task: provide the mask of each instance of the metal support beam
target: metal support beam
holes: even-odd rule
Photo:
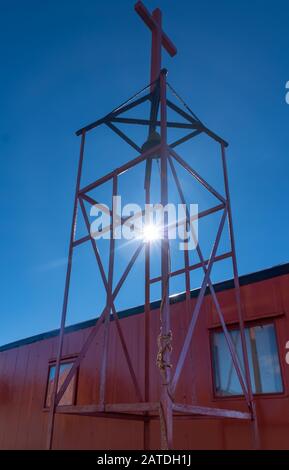
[[[156,153],[160,150],[160,145],[158,145],[152,148],[147,151],[142,153],[134,159],[119,167],[107,174],[86,186],[79,190],[79,195],[83,196],[82,195],[109,181],[116,175],[120,175],[124,173],[131,168],[146,160],[147,158]]]
[[[79,354],[57,394],[56,399],[56,403],[57,405],[60,401],[81,362],[85,356],[100,327],[104,320],[107,309],[112,307],[111,303],[115,300],[123,284],[140,253],[144,245],[141,243],[134,253],[132,257],[122,275],[118,283],[113,292],[110,305],[107,305],[103,310],[94,327],[91,331],[84,344]]]
[[[226,208],[223,213],[211,254],[206,273],[203,280],[202,284],[192,316],[187,332],[183,346],[176,366],[174,375],[171,386],[171,393],[174,393],[187,355],[200,311],[208,281],[209,276],[212,269],[213,261],[216,255],[220,239],[223,229],[227,213]]]
[[[168,228],[168,215],[165,211],[163,223],[163,237],[161,241],[161,273],[162,279],[161,284],[162,300],[160,310],[160,324],[159,347],[160,360],[158,362],[161,374],[161,394],[160,407],[161,443],[162,449],[171,449],[173,445],[172,397],[170,393],[171,367],[171,348],[170,344],[171,338],[170,312],[169,295],[169,251]],[[160,81],[161,122],[161,157],[160,161],[161,165],[161,202],[163,208],[168,204],[168,178],[167,173],[168,157],[167,134],[167,125],[166,82],[166,70],[161,72]]]
[[[195,130],[187,135],[175,141],[168,145],[172,149],[190,140],[198,135],[199,135],[204,131],[200,130]]]
[[[67,268],[66,275],[61,321],[59,341],[58,342],[58,347],[54,381],[51,399],[51,402],[48,420],[48,424],[47,441],[46,446],[48,450],[52,449],[53,443],[53,436],[55,417],[55,410],[57,403],[56,397],[58,389],[60,367],[60,363],[62,354],[64,337],[65,326],[67,311],[70,280],[72,267],[73,245],[75,236],[77,216],[78,194],[80,185],[84,155],[85,135],[84,131],[81,138],[80,153],[78,166],[76,186],[74,198],[74,202],[69,247]]]
[[[106,125],[112,130],[120,137],[129,145],[140,154],[142,152],[140,147],[133,141],[123,132],[115,126],[110,122],[106,122]]]
[[[257,416],[253,397],[251,380],[246,340],[245,333],[243,313],[242,309],[240,287],[237,263],[234,233],[233,226],[231,207],[229,186],[225,150],[225,146],[221,144],[221,153],[225,190],[227,201],[228,211],[229,233],[230,240],[233,257],[232,256],[233,264],[234,281],[235,289],[235,293],[240,332],[245,372],[246,381],[248,389],[248,395],[251,406],[251,414],[253,422],[253,437],[255,450],[260,448],[260,440]]]
[[[140,125],[149,126],[154,125],[160,127],[161,127],[161,121],[157,120],[155,122],[149,119],[131,118],[116,117],[112,117],[109,122],[112,122],[130,125]],[[177,122],[173,121],[168,121],[167,123],[167,127],[169,128],[184,129],[193,129],[200,128],[200,125],[198,123],[194,124]]]
[[[180,413],[210,417],[220,418],[235,419],[247,420],[251,420],[251,414],[247,412],[240,412],[240,411],[208,407],[183,404],[177,403],[173,405],[173,410]]]
[[[90,124],[76,131],[76,135],[79,136],[83,134],[81,133],[87,132],[111,120],[111,118],[115,117],[136,107],[150,99],[151,95],[151,93],[149,93],[133,101],[126,105],[121,105],[111,112],[102,118],[97,120]],[[145,89],[149,87],[151,85],[148,85]],[[131,99],[127,100],[131,102]]]
[[[113,301],[112,304],[112,309],[114,320],[116,321],[116,325],[120,340],[130,373],[138,399],[142,402],[142,396],[137,379],[128,350],[126,344],[122,330],[117,312]],[[90,237],[90,240],[101,276],[107,295],[111,292],[111,288],[108,283],[102,261],[98,250],[97,245],[94,239]],[[80,200],[81,209],[82,211],[86,227],[89,233],[90,228],[88,217],[82,200]]]
[[[200,263],[196,263],[193,265],[189,265],[189,266],[169,273],[169,277],[174,277],[186,273],[186,271],[191,271],[202,268],[203,264],[202,262],[198,262]],[[216,256],[213,261],[214,263],[232,257],[232,252],[228,252],[221,255]],[[161,281],[161,277],[159,275],[158,277],[152,278],[150,281],[151,284],[156,283]],[[209,259],[205,260],[204,261],[205,265],[209,264]]]

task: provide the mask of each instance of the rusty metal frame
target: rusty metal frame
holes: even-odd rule
[[[258,426],[252,390],[244,327],[231,209],[225,151],[227,142],[203,125],[198,118],[167,99],[167,72],[164,68],[156,78],[156,70],[151,71],[154,81],[130,99],[103,118],[80,129],[76,134],[81,137],[80,153],[75,192],[64,295],[54,383],[48,417],[47,449],[52,449],[56,413],[133,420],[141,420],[144,425],[144,448],[148,450],[150,445],[149,424],[151,420],[160,419],[161,449],[173,449],[173,421],[180,418],[205,417],[239,419],[252,421],[254,433],[254,446],[258,448]],[[96,202],[88,193],[93,189],[109,181],[113,183],[112,195],[118,195],[118,180],[121,175],[142,162],[146,162],[145,189],[145,202],[149,204],[151,197],[151,174],[152,158],[157,152],[160,156],[160,176],[161,202],[164,207],[168,202],[168,169],[170,168],[182,203],[187,205],[174,162],[176,162],[218,200],[218,205],[200,213],[199,217],[207,217],[216,212],[222,212],[221,219],[215,238],[209,260],[205,259],[199,244],[195,245],[200,262],[190,266],[188,252],[184,250],[184,268],[171,272],[169,256],[168,220],[164,220],[164,235],[161,241],[161,276],[150,279],[150,244],[141,241],[132,256],[115,288],[113,290],[114,256],[114,240],[112,236],[110,240],[110,251],[108,273],[106,274],[95,239],[91,237],[88,215],[85,208],[84,201],[94,204]],[[192,340],[207,288],[211,294],[236,372],[242,388],[248,411],[244,412],[177,403],[174,397]],[[85,341],[62,386],[58,388],[59,374],[62,357],[73,254],[74,249],[86,241],[90,241],[106,292],[106,304]],[[144,317],[144,388],[140,387],[131,359],[114,302],[136,260],[144,249],[145,254]],[[139,153],[137,157],[86,186],[81,188],[81,180],[86,134],[102,124],[107,126],[131,147]],[[102,329],[103,335],[102,359],[99,384],[100,390],[98,404],[67,406],[60,406],[59,403],[68,385],[81,364],[89,348]],[[179,145],[196,137],[202,133],[220,144],[225,194],[221,194],[200,175],[173,149]],[[213,264],[227,258],[232,258],[237,309],[245,371],[243,371],[230,335],[210,277]],[[106,377],[108,365],[109,331],[112,317],[116,323],[116,327],[138,401],[134,403],[106,403]],[[191,318],[175,369],[171,367],[171,350],[169,342],[173,340],[170,321],[170,310],[169,287],[170,277],[185,274],[186,295],[185,299],[187,313]],[[159,401],[150,403],[150,370],[155,361],[150,352],[151,329],[150,324],[150,286],[156,282],[160,282],[162,295],[160,310],[160,332],[158,343],[161,350],[160,385]],[[143,125],[148,127],[149,133],[159,127],[161,140],[160,145],[143,152],[136,143],[114,124],[123,123],[130,125]],[[191,289],[190,272],[197,269],[203,269],[203,281],[192,313],[190,299]],[[149,119],[120,118],[123,113],[147,101],[151,103],[151,110]],[[230,250],[222,255],[216,255],[226,220],[229,226]],[[191,130],[188,135],[168,145],[167,139],[167,129],[171,127]],[[88,234],[80,239],[75,239],[78,204],[80,207]],[[173,54],[175,48],[166,36],[162,36],[158,27],[158,37],[154,39],[160,48],[163,41]],[[178,113],[186,122],[167,122],[167,107]],[[139,15],[148,19],[150,30],[155,27],[138,1]],[[161,15],[159,10],[152,15],[153,21],[161,25]],[[112,219],[110,230],[112,235],[114,224]],[[124,224],[127,220],[121,219],[119,224]],[[160,66],[158,55],[156,67]],[[140,96],[149,89],[150,93]],[[192,228],[192,237],[196,236]],[[189,217],[187,208],[187,222]]]

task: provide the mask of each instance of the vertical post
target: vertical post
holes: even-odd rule
[[[234,236],[232,216],[228,178],[225,150],[224,144],[221,144],[221,151],[223,171],[225,191],[227,204],[228,218],[229,232],[231,247],[235,292],[240,333],[241,343],[244,362],[245,374],[251,410],[253,424],[254,438],[254,447],[259,449],[259,435],[255,404],[253,399],[252,386],[251,381],[247,347],[246,342],[244,323],[241,300],[240,287],[237,263],[236,257],[235,240]]]
[[[60,332],[56,364],[55,375],[51,399],[51,403],[48,418],[47,442],[46,446],[48,450],[51,450],[53,445],[53,435],[55,419],[56,397],[58,389],[60,365],[63,347],[65,326],[67,311],[69,290],[72,265],[73,249],[73,244],[75,237],[77,218],[78,197],[79,193],[83,162],[85,141],[85,131],[83,131],[81,139],[80,152],[78,167],[76,186],[74,200],[73,212],[71,229],[69,247],[67,268],[66,275],[64,294]]]
[[[161,10],[157,8],[153,11],[152,16],[157,26],[153,28],[152,33],[152,39],[151,62],[151,83],[155,82],[159,78],[161,69],[161,60],[162,38],[162,14]],[[151,87],[151,92],[153,92],[155,87],[154,83]]]
[[[147,241],[145,248],[145,402],[150,402],[150,392],[149,394],[150,386],[150,243]],[[157,81],[154,86],[151,103],[150,118],[150,122],[148,138],[149,139],[154,130],[155,132],[160,100],[160,79],[158,75]],[[150,157],[146,160],[145,181],[145,204],[149,206],[150,202],[151,173],[152,171],[152,158]],[[150,421],[147,417],[144,421],[144,449],[148,451],[150,440]]]
[[[160,309],[160,320],[161,324],[160,331],[160,344],[162,345],[163,357],[162,381],[161,386],[160,412],[162,449],[172,449],[173,442],[172,401],[169,388],[171,376],[170,370],[171,364],[171,348],[169,342],[171,338],[170,321],[169,288],[169,250],[168,227],[168,214],[165,210],[163,220],[163,236],[161,242],[161,279],[162,301]],[[160,91],[161,113],[161,154],[160,158],[161,162],[161,202],[163,209],[168,203],[168,189],[167,166],[168,157],[167,136],[167,115],[166,92],[166,76],[167,72],[164,68],[160,75]]]
[[[151,243],[147,242],[145,248],[145,311],[144,315],[145,343],[145,391],[144,395],[145,399],[145,403],[150,401],[150,244]],[[145,418],[144,423],[144,450],[149,450],[150,437],[149,433],[150,429],[150,420]],[[149,177],[146,183],[145,196],[145,203],[146,205],[150,204],[150,189],[151,179],[149,173]],[[147,161],[146,166],[151,165],[152,162]]]
[[[189,253],[186,245],[186,249],[184,251],[184,255],[185,275],[185,280],[186,300],[186,312],[187,318],[189,318],[190,310],[190,298],[191,300],[190,293],[190,274],[189,267],[190,263],[189,258]],[[186,230],[187,234],[190,227],[190,219],[188,210],[186,205]],[[183,242],[187,244],[189,241],[188,237]],[[182,202],[183,206],[185,204],[185,200],[183,198]]]
[[[114,259],[115,239],[115,229],[114,231],[115,223],[114,216],[115,212],[114,207],[115,202],[114,198],[117,194],[117,175],[115,174],[113,178],[112,203],[112,216],[110,234],[110,244],[109,265],[108,272],[107,295],[106,308],[107,310],[105,314],[104,325],[103,348],[103,353],[102,360],[100,377],[99,396],[99,404],[102,405],[104,411],[106,386],[107,366],[108,354],[109,336],[110,324],[111,308],[113,301],[113,296],[112,292],[113,286]]]

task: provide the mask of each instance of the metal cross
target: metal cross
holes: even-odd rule
[[[151,83],[155,82],[159,78],[161,69],[161,57],[162,45],[170,55],[172,57],[176,55],[177,51],[176,47],[162,29],[162,11],[158,8],[153,11],[151,15],[149,12],[141,1],[138,1],[135,5],[135,10],[145,23],[152,32],[152,38],[151,61]],[[153,90],[154,86],[151,86],[151,91]]]

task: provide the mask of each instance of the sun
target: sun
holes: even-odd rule
[[[143,228],[142,235],[144,242],[152,242],[160,239],[161,237],[160,229],[157,225],[153,224],[145,224]]]

